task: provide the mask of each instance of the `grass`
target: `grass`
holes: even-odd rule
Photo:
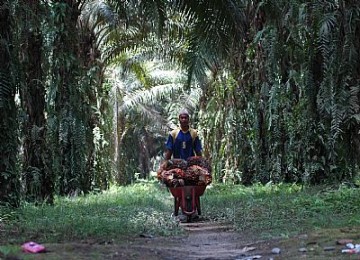
[[[49,243],[90,239],[98,241],[119,242],[125,236],[138,236],[142,234],[158,236],[169,236],[179,234],[183,232],[175,219],[171,217],[173,210],[173,198],[166,188],[154,182],[143,182],[126,187],[114,187],[107,191],[101,193],[84,196],[56,198],[54,206],[26,204],[17,209],[0,208],[0,256],[7,253],[14,246],[30,240]],[[360,226],[360,189],[341,187],[334,189],[323,187],[302,188],[296,185],[272,185],[264,186],[258,185],[247,187],[231,185],[214,184],[206,188],[205,194],[201,198],[202,214],[214,221],[227,221],[233,223],[239,232],[250,232],[255,233],[264,238],[277,237],[288,237],[311,230],[319,230],[328,228]]]
[[[0,244],[5,242],[12,243],[20,243],[24,241],[34,239],[42,241],[53,242],[80,240],[89,238],[99,240],[103,240],[111,238],[116,240],[124,236],[139,236],[139,234],[154,234],[164,236],[181,232],[176,221],[170,216],[173,205],[173,201],[167,190],[155,183],[139,183],[128,187],[123,187],[113,188],[105,192],[86,196],[82,196],[61,198],[56,198],[54,206],[46,205],[36,206],[32,204],[24,204],[18,209],[12,211],[8,209],[1,209],[0,218],[0,225],[1,233],[6,234],[7,241],[2,241],[5,239],[0,238]]]
[[[213,189],[207,189],[207,195],[202,202],[208,206],[207,214],[216,219],[226,219],[231,220],[239,231],[248,231],[259,234],[262,238],[273,237],[288,237],[292,235],[314,230],[321,229],[343,227],[360,226],[360,190],[341,186],[336,189],[322,186],[304,188],[296,185],[287,185],[282,184],[265,186],[257,185],[247,188],[239,186],[214,187]]]

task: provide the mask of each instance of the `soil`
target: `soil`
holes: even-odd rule
[[[355,245],[354,239],[359,238],[359,229],[351,229],[324,230],[285,239],[259,239],[256,234],[237,233],[229,223],[222,223],[201,219],[195,222],[187,223],[179,223],[185,231],[185,235],[173,237],[154,237],[150,235],[143,234],[137,237],[123,239],[121,243],[117,243],[110,241],[93,241],[89,240],[76,243],[54,244],[45,244],[47,252],[39,254],[23,254],[12,258],[9,255],[6,259],[44,259],[48,260],[55,259],[87,259],[162,260],[198,259],[215,260],[280,259],[359,259],[359,255],[353,254],[345,254],[341,252],[345,243],[353,242]],[[348,239],[340,242],[344,245],[339,245],[339,238]]]

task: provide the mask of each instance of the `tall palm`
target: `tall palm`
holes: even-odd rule
[[[17,141],[18,137],[17,126],[17,108],[15,103],[16,83],[15,73],[12,70],[13,66],[16,62],[12,63],[11,61],[17,57],[13,53],[13,41],[14,17],[11,16],[11,2],[3,0],[0,3],[0,38],[2,39],[0,42],[0,58],[1,62],[0,67],[0,129],[1,127],[0,136],[0,204],[4,205],[19,206],[20,194],[19,180],[16,167],[17,152]]]
[[[87,110],[87,106],[79,106],[79,104],[86,104],[87,100],[83,93],[90,84],[84,84],[86,71],[82,64],[81,57],[79,53],[80,45],[80,35],[78,27],[78,21],[83,5],[83,1],[71,0],[58,0],[53,2],[51,6],[53,31],[52,39],[51,68],[49,79],[48,111],[49,115],[48,119],[49,135],[52,145],[51,149],[53,162],[52,167],[55,175],[58,179],[56,187],[60,194],[67,194],[79,191],[85,192],[89,192],[89,176],[86,171],[87,155],[88,144],[86,141],[87,120],[89,115]]]
[[[53,199],[53,195],[54,189],[53,180],[49,166],[50,165],[46,142],[45,96],[45,86],[46,64],[43,51],[45,47],[43,43],[44,34],[41,30],[41,25],[44,21],[46,5],[39,2],[41,1],[27,1],[27,3],[20,1],[17,11],[26,23],[19,23],[21,34],[25,37],[19,40],[24,42],[21,49],[23,60],[22,58],[24,84],[20,90],[20,94],[23,108],[26,114],[26,120],[23,127],[24,138],[23,145],[24,152],[23,165],[23,176],[26,198],[38,200],[46,200],[51,203]]]

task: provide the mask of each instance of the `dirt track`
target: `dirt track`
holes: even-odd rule
[[[255,251],[267,251],[271,253],[271,249],[261,248],[247,241],[237,233],[233,231],[231,225],[224,223],[217,223],[206,221],[199,221],[191,223],[183,223],[179,224],[186,230],[186,235],[178,237],[164,238],[151,238],[137,239],[131,244],[138,249],[139,255],[135,256],[123,255],[122,259],[129,257],[128,259],[162,259],[169,260],[192,259],[211,259],[218,260],[251,259],[251,257],[259,255]],[[261,253],[263,259],[267,259],[263,253]],[[265,243],[259,243],[264,247]]]
[[[359,259],[357,255],[347,255],[341,254],[341,246],[336,244],[334,239],[329,237],[329,231],[315,232],[311,234],[303,234],[296,237],[285,239],[281,239],[261,240],[255,233],[247,234],[234,231],[232,225],[225,223],[213,222],[205,219],[191,223],[184,223],[178,224],[186,230],[185,235],[174,237],[154,237],[150,235],[142,235],[137,237],[125,238],[120,241],[100,241],[95,241],[87,240],[76,243],[54,244],[45,244],[48,252],[30,256],[23,255],[15,258],[4,258],[7,259],[32,259],[61,260],[66,259],[70,260],[91,259],[153,260],[181,260],[185,259],[210,260],[225,260],[280,259],[312,259],[316,260],[327,259]],[[336,237],[350,237],[358,234],[357,230],[347,230],[339,229],[334,231],[336,232]],[[278,255],[271,251],[275,248],[279,248],[281,251]],[[324,247],[329,248],[334,248],[331,250],[324,250]],[[298,250],[306,247],[305,251]]]

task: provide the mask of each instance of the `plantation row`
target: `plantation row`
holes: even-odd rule
[[[359,53],[360,5],[359,1],[308,1],[302,0],[232,1],[134,1],[97,0],[19,1],[4,0],[0,4],[0,104],[0,204],[18,206],[22,200],[52,202],[56,195],[76,194],[108,189],[111,184],[128,185],[138,178],[148,178],[152,171],[156,171],[163,160],[164,145],[169,131],[176,123],[179,108],[184,107],[190,111],[192,127],[197,128],[203,144],[205,157],[212,163],[212,182],[239,183],[243,184],[288,182],[293,183],[352,182],[359,173],[360,73]]]

